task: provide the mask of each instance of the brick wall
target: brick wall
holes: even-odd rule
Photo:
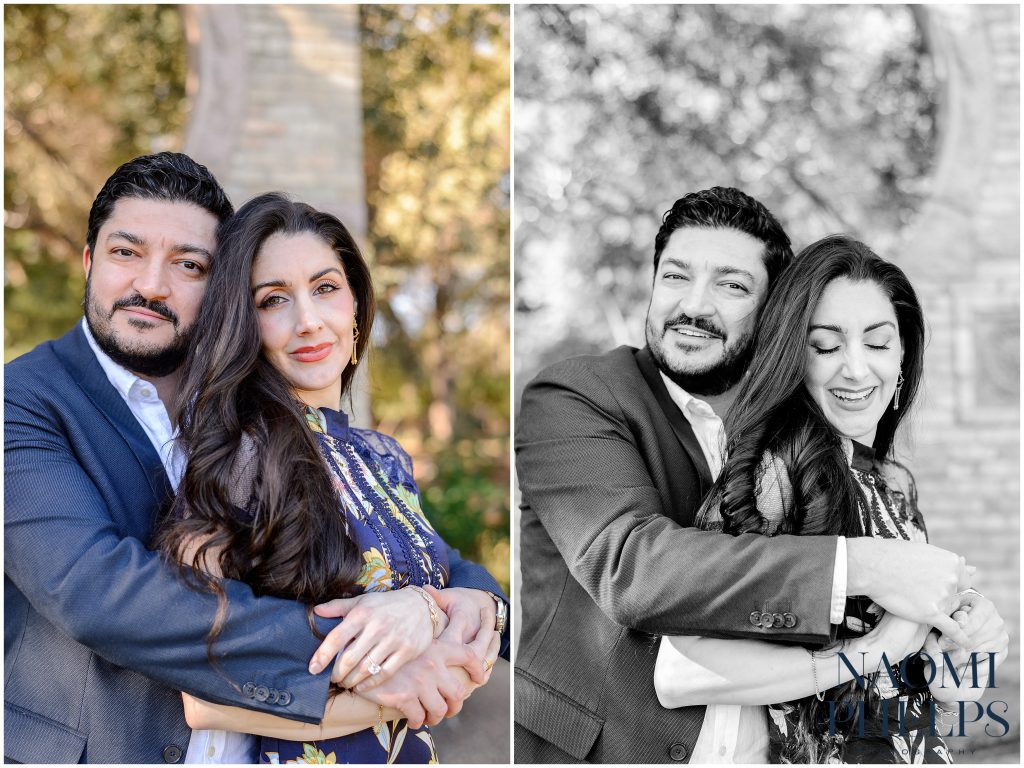
[[[908,453],[933,543],[962,554],[979,569],[975,585],[995,602],[1011,631],[1010,656],[997,675],[998,688],[985,698],[1007,701],[1014,734],[1019,734],[1020,626],[1019,559],[1020,476],[1019,447],[1020,176],[1019,8],[1015,6],[928,6],[923,18],[931,52],[945,84],[939,121],[940,146],[932,193],[893,258],[905,268],[920,296],[930,330],[924,396],[917,413]],[[993,741],[974,729],[970,745],[985,748]],[[972,761],[968,753],[957,758]]]

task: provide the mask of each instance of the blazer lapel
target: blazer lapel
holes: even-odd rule
[[[109,381],[87,340],[79,322],[70,332],[53,344],[53,350],[72,374],[73,379],[126,442],[137,458],[148,480],[156,500],[159,504],[174,493],[161,460],[145,431],[121,396]]]
[[[649,350],[646,346],[637,352],[636,359],[639,367],[663,412],[667,418],[676,436],[696,467],[701,480],[702,494],[707,492],[713,484],[711,473],[702,449],[689,423],[669,394]]]

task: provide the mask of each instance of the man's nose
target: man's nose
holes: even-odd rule
[[[146,259],[143,264],[133,283],[133,288],[147,300],[166,299],[170,293],[170,284],[167,272],[162,263],[156,259]]]
[[[690,317],[705,317],[714,314],[715,309],[711,299],[708,283],[701,281],[694,281],[687,286],[680,297],[678,304],[680,311]]]

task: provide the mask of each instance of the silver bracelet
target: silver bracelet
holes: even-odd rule
[[[814,651],[808,651],[811,662],[812,674],[814,685],[814,694],[818,701],[824,701],[824,692],[821,691],[818,682],[818,678],[816,670],[816,656]]]

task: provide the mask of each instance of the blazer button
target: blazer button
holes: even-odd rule
[[[750,614],[749,619],[750,624],[756,627],[760,626],[761,622],[761,612],[755,611]]]
[[[265,702],[268,700],[270,693],[268,687],[261,685],[256,688],[254,694],[254,698],[261,702]]]
[[[267,703],[272,704],[277,704],[279,700],[279,690],[271,688],[269,691],[269,695],[267,699]]]
[[[761,617],[761,627],[765,629],[771,628],[774,622],[773,615],[769,612],[764,612]]]
[[[784,625],[784,618],[782,614],[776,613],[773,616],[773,628],[782,628]]]
[[[168,745],[163,749],[162,754],[164,761],[168,763],[177,763],[182,759],[183,753],[181,748],[176,745]]]
[[[242,691],[244,695],[250,698],[253,698],[256,688],[255,684],[251,682],[246,682],[242,688]]]
[[[287,691],[280,691],[279,693],[278,704],[281,706],[287,706],[291,703],[292,699],[292,695]]]
[[[784,626],[787,628],[791,628],[795,627],[797,623],[797,619],[795,615],[787,612],[788,613],[783,614],[784,620]]]
[[[669,757],[674,761],[684,761],[687,756],[687,750],[684,744],[680,743],[673,743],[669,749]]]

